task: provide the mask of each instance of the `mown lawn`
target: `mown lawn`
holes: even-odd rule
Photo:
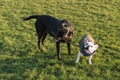
[[[0,0],[0,56],[0,80],[119,80],[120,78],[120,22],[120,0],[27,0]],[[72,55],[68,57],[67,49],[65,44],[61,44],[61,53],[63,60],[58,62],[56,54],[55,41],[49,35],[45,41],[44,52],[40,52],[38,49],[37,44],[37,36],[35,36],[36,32],[35,31],[34,24],[35,20],[32,20],[25,22],[20,19],[20,17],[33,15],[37,15],[35,14],[44,15],[42,14],[49,15],[50,15],[60,19],[66,19],[73,25],[74,29],[74,35],[73,42],[77,45],[82,35],[87,34],[91,34],[94,38],[97,44],[99,44],[99,47],[96,53],[93,57],[92,60],[93,64],[88,66],[87,62],[87,58],[85,57],[81,57],[80,63],[76,64],[74,63],[76,59],[79,48],[72,46]]]

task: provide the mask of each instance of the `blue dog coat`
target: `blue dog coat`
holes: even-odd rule
[[[85,34],[87,35],[84,35],[81,39],[79,43],[81,53],[85,56],[92,56],[90,55],[94,54],[95,50],[93,53],[87,53],[85,50],[84,45],[86,38],[89,42],[93,42],[94,44],[94,40],[89,34]]]

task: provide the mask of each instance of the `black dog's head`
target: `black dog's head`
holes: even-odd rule
[[[57,32],[57,36],[55,37],[57,37],[57,41],[59,41],[63,39],[66,40],[71,40],[71,39],[73,35],[73,28],[70,23],[66,20],[62,20],[60,23],[60,24],[59,28]]]

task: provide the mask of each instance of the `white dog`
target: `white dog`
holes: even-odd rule
[[[88,34],[84,35],[81,39],[79,44],[80,48],[80,51],[78,52],[77,61],[76,59],[75,63],[78,63],[80,59],[80,56],[83,55],[89,57],[88,64],[93,64],[91,63],[92,55],[95,54],[96,49],[97,51],[98,45],[96,44],[94,44],[94,39],[89,35]]]

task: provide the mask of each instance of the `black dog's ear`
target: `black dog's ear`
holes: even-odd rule
[[[70,25],[67,20],[62,20],[61,23],[63,27],[69,27]]]
[[[62,23],[63,28],[64,27],[68,27],[66,23]]]

